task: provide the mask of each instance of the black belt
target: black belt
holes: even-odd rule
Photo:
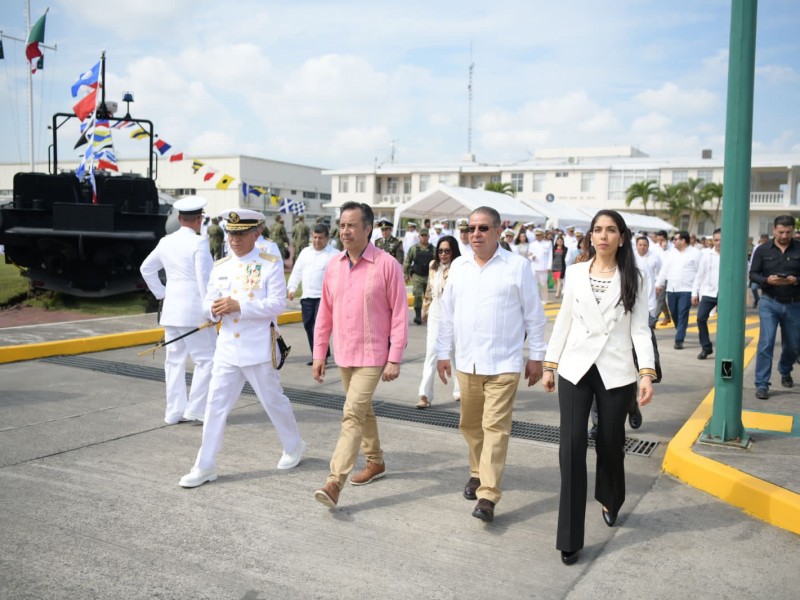
[[[773,300],[782,304],[787,304],[796,303],[800,302],[800,296],[796,297],[782,298],[776,297],[768,294],[764,294],[769,298]]]

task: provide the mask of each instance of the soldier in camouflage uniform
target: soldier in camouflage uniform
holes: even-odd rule
[[[375,247],[383,250],[396,258],[401,265],[403,265],[404,259],[404,254],[402,241],[392,236],[393,223],[386,219],[382,219],[377,223],[381,230],[382,237],[375,241]]]
[[[270,229],[269,237],[277,244],[284,261],[289,258],[289,239],[282,218],[280,214],[276,214],[274,218],[274,222]]]
[[[209,240],[210,249],[212,257],[215,261],[221,259],[223,256],[224,242],[224,233],[222,229],[219,225],[219,218],[213,218],[207,230],[207,233]]]
[[[422,325],[421,313],[423,297],[427,287],[427,283],[430,264],[434,257],[435,249],[429,242],[429,232],[427,228],[421,228],[419,235],[420,239],[419,243],[411,247],[406,258],[404,266],[404,270],[407,280],[411,280],[413,286],[414,306],[415,315],[414,323],[418,325]]]
[[[293,233],[294,257],[297,258],[302,250],[309,245],[310,233],[310,228],[306,225],[303,215],[299,215],[296,222],[293,227]]]

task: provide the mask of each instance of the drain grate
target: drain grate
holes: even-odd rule
[[[164,382],[164,368],[143,366],[76,355],[44,358],[42,362],[114,375],[159,382]],[[419,423],[452,429],[457,429],[459,424],[459,413],[430,408],[423,411],[407,406],[384,401],[373,403],[376,416],[402,421]],[[555,445],[559,444],[559,427],[522,421],[512,421],[511,437],[536,441]],[[284,388],[284,393],[294,403],[341,411],[345,400],[344,396],[291,388]],[[660,442],[627,437],[625,441],[625,452],[633,456],[647,457],[651,456]],[[256,395],[248,383],[244,385],[243,393],[252,396]],[[187,384],[191,384],[191,374],[187,372],[186,379]],[[589,447],[594,448],[595,442],[589,439]]]

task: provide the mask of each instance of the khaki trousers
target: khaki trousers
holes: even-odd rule
[[[491,376],[471,374],[457,370],[457,376],[461,389],[461,415],[459,427],[468,446],[470,469],[470,477],[478,477],[482,482],[476,493],[479,499],[484,498],[497,503],[501,496],[500,487],[504,470],[512,421],[512,411],[521,373],[505,373]]]
[[[339,367],[346,396],[343,412],[342,426],[336,447],[330,463],[330,473],[327,480],[337,482],[341,488],[355,465],[360,448],[368,461],[379,464],[383,464],[383,455],[378,434],[377,423],[372,404],[373,395],[383,371],[383,367],[367,367],[345,368]]]

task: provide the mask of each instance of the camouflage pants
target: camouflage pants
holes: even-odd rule
[[[422,275],[412,274],[412,291],[414,298],[414,310],[421,310],[423,302],[423,297],[425,293],[427,285],[428,277]]]

